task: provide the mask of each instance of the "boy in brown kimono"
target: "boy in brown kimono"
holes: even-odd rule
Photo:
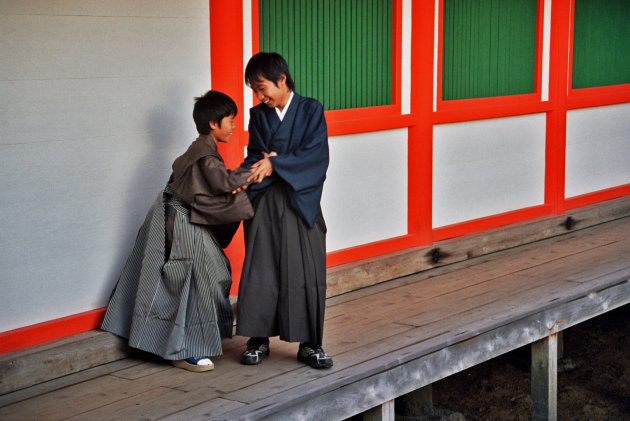
[[[174,161],[172,174],[166,187],[160,194],[148,214],[110,300],[101,328],[128,339],[131,346],[172,361],[175,366],[198,372],[211,370],[214,366],[209,357],[222,354],[221,339],[232,337],[233,315],[228,296],[231,284],[229,262],[222,251],[229,243],[240,221],[253,216],[253,210],[244,190],[251,172],[241,167],[233,171],[227,171],[217,148],[217,142],[229,142],[237,110],[236,104],[227,95],[214,91],[210,91],[196,100],[193,116],[199,135],[186,152]]]

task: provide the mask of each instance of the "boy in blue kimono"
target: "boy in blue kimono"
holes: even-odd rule
[[[319,206],[329,161],[328,139],[323,107],[318,101],[297,95],[286,61],[278,54],[262,52],[253,56],[246,67],[245,79],[261,103],[250,110],[249,141],[244,167],[254,171],[247,181],[255,181],[248,188],[247,192],[254,206],[255,215],[245,226],[245,258],[238,296],[237,334],[250,337],[246,349],[241,358],[241,363],[249,365],[258,364],[269,354],[269,336],[280,336],[281,341],[300,342],[297,359],[314,368],[327,368],[333,365],[332,358],[322,350],[322,343],[326,290],[326,250],[325,246],[326,226]]]

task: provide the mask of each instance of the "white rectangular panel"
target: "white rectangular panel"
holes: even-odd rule
[[[360,134],[330,137],[330,165],[324,187],[322,206],[328,229],[327,244],[328,252],[391,238],[407,234],[407,166],[407,128]]]
[[[572,197],[630,183],[630,103],[600,107],[572,110],[567,113],[566,163],[565,196]]]
[[[545,142],[545,114],[502,118],[438,125],[434,127],[433,152],[433,227],[439,227],[542,204],[544,200]]]

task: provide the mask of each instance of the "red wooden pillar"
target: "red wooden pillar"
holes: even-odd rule
[[[552,2],[550,45],[550,59],[549,98],[551,105],[551,109],[547,114],[546,153],[545,203],[551,205],[553,214],[560,214],[564,213],[566,137],[567,99],[570,80],[569,54],[570,42],[569,38],[571,19],[571,0],[556,0]]]
[[[411,113],[414,117],[414,125],[409,128],[409,144],[408,155],[409,177],[409,233],[417,236],[417,245],[428,245],[432,243],[432,202],[433,148],[433,113],[434,33],[435,1],[414,1],[412,5],[411,76]]]
[[[233,169],[243,161],[244,155],[244,146],[247,142],[243,121],[243,117],[249,111],[243,109],[244,98],[243,59],[243,10],[241,1],[209,0],[211,85],[213,89],[223,92],[231,97],[238,105],[239,111],[236,121],[236,126],[229,144],[219,144],[219,150],[224,159],[228,169]],[[231,260],[233,281],[232,294],[236,294],[242,268],[244,253],[243,237],[241,228],[226,251],[227,256]]]

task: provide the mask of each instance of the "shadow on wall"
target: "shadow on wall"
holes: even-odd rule
[[[185,94],[191,90],[182,90],[179,86],[171,88],[163,103],[155,106],[148,110],[146,131],[138,136],[137,141],[143,143],[140,147],[130,149],[138,152],[129,161],[128,173],[121,177],[127,182],[119,187],[120,193],[120,205],[118,215],[111,215],[112,226],[119,226],[119,234],[115,240],[116,248],[106,279],[107,281],[98,294],[105,307],[113,290],[136,239],[138,231],[142,225],[151,206],[166,184],[170,175],[172,163],[176,157],[183,153],[194,138],[196,132],[192,118],[193,97]],[[123,154],[128,156],[127,151],[122,151]]]

